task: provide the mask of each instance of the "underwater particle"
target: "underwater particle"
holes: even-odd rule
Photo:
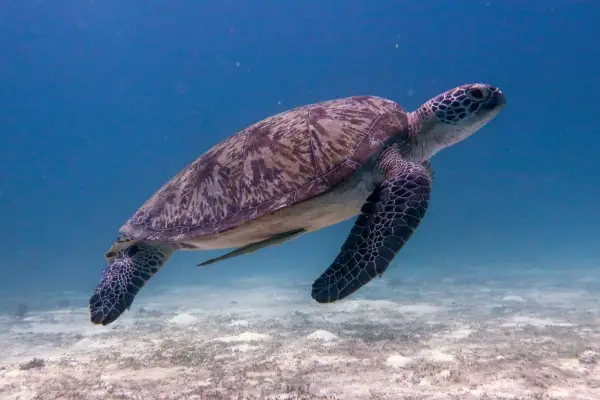
[[[236,65],[235,63],[236,67],[240,67],[241,63],[238,61],[236,61]]]

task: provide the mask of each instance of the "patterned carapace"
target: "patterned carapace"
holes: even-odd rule
[[[120,230],[133,238],[171,242],[217,234],[248,221],[323,193],[348,177],[383,147],[384,143],[400,133],[409,134],[406,112],[400,105],[390,100],[371,96],[356,96],[300,107],[276,115],[254,124],[215,146],[174,177],[146,202]]]

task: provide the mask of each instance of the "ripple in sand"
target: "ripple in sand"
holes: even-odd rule
[[[420,353],[420,357],[427,361],[431,361],[434,363],[454,363],[457,361],[453,355],[449,354],[436,350],[430,350],[428,351],[423,351]]]
[[[526,301],[520,296],[516,295],[507,295],[502,298],[502,301],[511,302],[517,302],[521,303]]]
[[[338,339],[338,336],[330,332],[323,330],[318,330],[314,332],[307,336],[307,339],[317,341],[321,341],[328,342],[333,341]]]
[[[433,305],[425,303],[417,303],[419,304],[402,305],[396,309],[401,313],[406,313],[418,315],[423,315],[436,313],[444,309],[443,308]]]
[[[250,325],[249,321],[245,320],[235,320],[228,324],[232,327],[246,327]]]
[[[414,361],[411,358],[403,356],[399,354],[397,354],[388,357],[385,364],[391,367],[398,368],[403,368],[408,367],[412,365]]]
[[[185,313],[182,313],[175,316],[168,321],[173,324],[187,326],[195,324],[199,321],[197,318],[189,314]]]
[[[220,337],[213,340],[226,343],[243,342],[249,342],[269,340],[270,336],[269,335],[251,332],[245,332],[238,335],[232,336]]]
[[[561,322],[550,319],[539,318],[523,316],[514,316],[511,321],[503,323],[500,327],[508,327],[527,326],[527,325],[540,328],[551,327],[571,327],[575,325],[569,323]]]

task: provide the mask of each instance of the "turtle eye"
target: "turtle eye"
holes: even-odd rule
[[[125,251],[127,252],[127,256],[132,257],[140,251],[139,245],[135,244],[131,246]]]
[[[489,96],[490,95],[490,91],[486,88],[481,86],[476,86],[467,90],[466,93],[467,95],[472,101],[479,102],[486,100]]]

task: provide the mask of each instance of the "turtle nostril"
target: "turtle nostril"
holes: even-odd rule
[[[506,104],[506,100],[505,97],[502,92],[498,90],[494,93],[496,100],[497,103],[501,105],[505,105]]]

